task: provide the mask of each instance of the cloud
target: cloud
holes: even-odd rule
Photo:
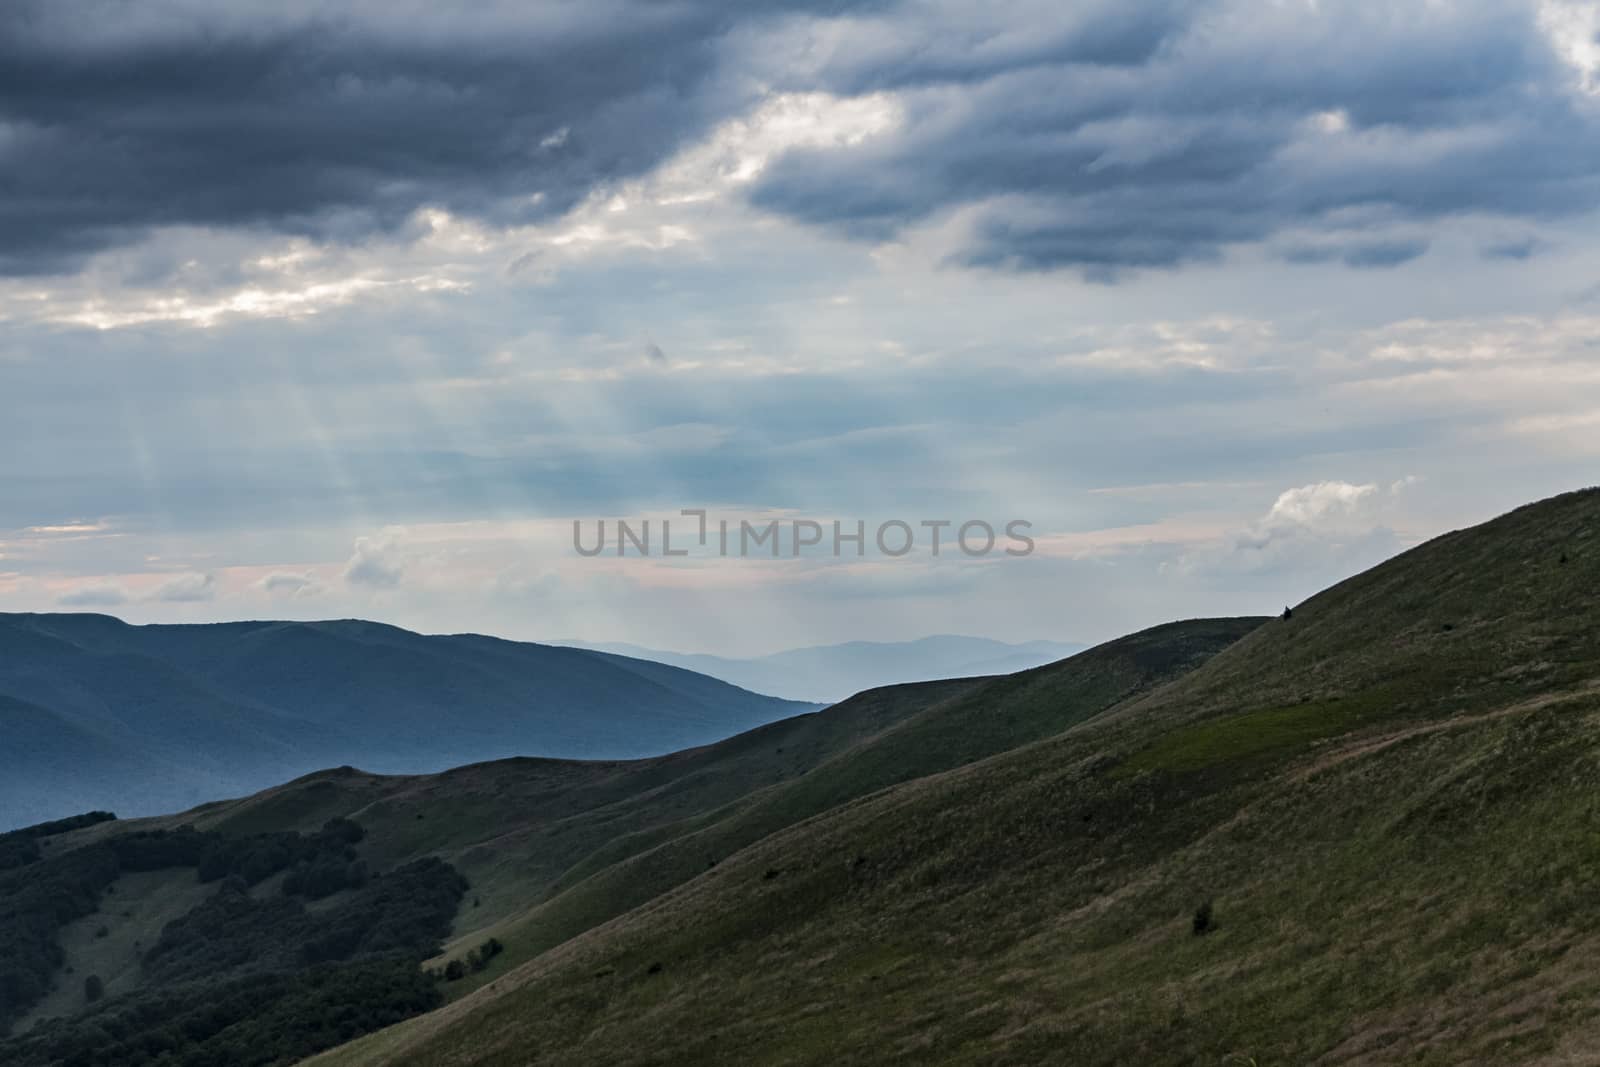
[[[1261,529],[1268,531],[1296,528],[1329,528],[1345,523],[1363,513],[1365,503],[1380,491],[1375,484],[1356,484],[1340,481],[1328,481],[1286,490],[1280,494],[1261,523]]]
[[[107,583],[98,583],[81,586],[58,597],[56,602],[63,607],[115,607],[128,603],[129,597],[126,591],[118,585]]]
[[[1250,569],[1278,569],[1334,559],[1366,557],[1380,558],[1392,551],[1397,538],[1384,522],[1385,503],[1405,490],[1415,480],[1409,477],[1390,484],[1387,494],[1375,483],[1356,484],[1336,480],[1310,484],[1282,491],[1264,517],[1233,537],[1231,552],[1235,564]]]
[[[0,152],[6,161],[7,194],[0,206],[0,273],[37,274],[71,270],[88,254],[134,241],[156,226],[261,227],[341,242],[400,228],[425,204],[504,224],[561,214],[599,186],[645,173],[690,139],[753,103],[752,85],[722,77],[724,41],[742,26],[808,9],[805,0],[736,5],[700,0],[672,4],[619,0],[584,6],[488,4],[464,20],[422,3],[346,2],[334,14],[320,5],[245,3],[216,6],[188,0],[152,0],[133,9],[115,0],[91,0],[67,10],[49,0],[13,0],[0,11]]]
[[[25,533],[35,535],[73,535],[99,533],[109,529],[109,525],[103,521],[97,522],[91,522],[80,520],[76,520],[60,524],[31,526],[24,528]]]
[[[190,603],[207,602],[215,598],[215,577],[208,573],[188,573],[173,578],[161,585],[152,596],[154,600],[167,603]]]
[[[285,572],[276,572],[266,576],[256,583],[256,587],[271,596],[296,598],[315,596],[323,591],[322,586],[311,575]]]
[[[963,265],[1021,271],[1075,268],[1096,280],[1115,280],[1128,268],[1167,268],[1217,259],[1229,248],[1304,231],[1339,237],[1338,248],[1320,254],[1358,268],[1393,267],[1420,256],[1428,242],[1412,230],[1467,216],[1530,221],[1574,216],[1600,206],[1600,112],[1579,86],[1571,64],[1534,5],[1510,1],[1459,5],[1384,2],[1263,5],[1236,0],[1188,4],[1049,4],[1017,0],[974,8],[954,0],[928,0],[881,14],[853,17],[800,79],[835,92],[893,91],[906,117],[894,130],[856,144],[795,149],[772,163],[753,187],[753,201],[765,209],[861,239],[878,242],[955,214],[962,230],[950,259]]]
[[[1211,577],[1226,583],[1240,581],[1244,575],[1277,575],[1294,576],[1347,574],[1395,553],[1403,541],[1391,526],[1397,499],[1421,480],[1411,475],[1384,485],[1333,480],[1311,483],[1282,491],[1263,516],[1218,539],[1189,547],[1171,565],[1177,572]]]
[[[343,578],[350,585],[381,589],[393,588],[399,585],[404,573],[403,568],[394,558],[395,548],[393,540],[386,536],[358,538],[355,543],[354,552],[344,568]]]
[[[1485,258],[1522,261],[1526,260],[1545,249],[1545,242],[1534,236],[1524,236],[1491,242],[1481,247],[1481,253]]]
[[[1112,2],[909,0],[862,3],[609,0],[593,6],[489,4],[464,21],[411,0],[398,6],[351,0],[334,17],[317,5],[151,0],[132,13],[113,0],[71,5],[15,0],[0,13],[0,150],[7,162],[9,196],[0,205],[0,274],[70,272],[95,252],[135,243],[156,228],[264,229],[336,243],[420,232],[419,209],[438,209],[500,228],[549,219],[702,148],[779,101],[829,100],[879,116],[856,135],[804,137],[774,155],[740,159],[729,173],[762,209],[871,242],[887,241],[920,224],[959,218],[950,262],[1008,271],[1075,269],[1107,282],[1130,270],[1213,261],[1231,247],[1309,231],[1339,236],[1338,248],[1290,259],[1389,268],[1417,258],[1428,242],[1413,230],[1476,215],[1524,223],[1570,217],[1600,205],[1600,118],[1589,90],[1596,50],[1579,20],[1549,17],[1550,3],[1261,5],[1243,0]],[[514,276],[539,259],[525,252],[506,271]],[[1517,253],[1518,242],[1500,242],[1485,254]],[[227,314],[225,301],[194,313]]]
[[[1391,239],[1339,241],[1329,244],[1293,247],[1284,252],[1283,258],[1292,263],[1321,263],[1337,260],[1349,267],[1358,269],[1396,267],[1420,257],[1429,249],[1429,241],[1417,238],[1395,238]]]

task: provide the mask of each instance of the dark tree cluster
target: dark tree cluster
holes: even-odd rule
[[[309,900],[318,900],[344,889],[357,889],[366,885],[370,877],[366,862],[353,856],[332,852],[328,852],[296,865],[285,878],[282,891],[288,895],[299,896]]]
[[[307,919],[303,905],[289,897],[255,900],[241,877],[225,879],[216,892],[189,912],[167,924],[155,945],[146,952],[141,963],[146,977],[156,982],[175,983],[242,970],[289,970],[296,961],[296,944],[304,940]]]
[[[226,880],[215,895],[167,927],[143,960],[146,974],[160,982],[178,982],[233,972],[287,970],[308,965],[399,953],[419,960],[437,952],[439,943],[447,936],[467,883],[451,865],[430,857],[376,878],[348,899],[327,910],[311,912],[292,897],[253,898],[240,877]]]
[[[59,931],[64,924],[94,913],[106,888],[119,876],[120,868],[115,851],[104,845],[94,845],[36,861],[24,867],[0,873],[0,1033],[5,1031],[52,988],[55,974],[65,959],[59,944]]]
[[[391,958],[317,967],[301,971],[254,975],[226,981],[188,984],[106,1000],[81,1017],[47,1022],[21,1038],[0,1045],[0,1062],[19,1067],[263,1067],[296,1062],[315,1053],[438,1006],[442,998],[434,982],[420,971],[413,959]]]
[[[441,995],[420,962],[438,952],[469,885],[454,867],[436,858],[419,860],[382,875],[349,875],[362,829],[348,820],[334,820],[312,835],[268,834],[234,837],[192,829],[122,834],[0,874],[0,1030],[8,1026],[49,990],[63,960],[58,934],[63,924],[94,912],[117,876],[126,871],[191,866],[221,883],[207,900],[168,926],[142,960],[147,987],[136,993],[109,997],[98,975],[83,979],[85,1014],[46,1022],[20,1037],[0,1042],[0,1064],[66,1064],[72,1067],[224,1067],[286,1064],[436,1006]],[[337,880],[351,895],[313,913],[298,896],[316,896]],[[250,893],[251,882],[288,868],[285,893],[258,897]]]
[[[103,811],[93,811],[32,825],[11,833],[38,838],[54,836],[108,821],[114,821],[117,817],[114,813]]]
[[[326,867],[335,864],[347,866],[357,860],[352,846],[362,839],[364,832],[358,824],[346,819],[332,819],[317,834],[303,835],[291,832],[270,833],[236,837],[211,834],[206,847],[198,858],[198,871],[201,882],[217,881],[230,876],[242,878],[248,885],[254,885],[287,868],[305,869],[320,864]]]
[[[8,834],[0,836],[0,872],[16,869],[36,862],[42,858],[42,852],[36,840],[30,837]]]
[[[38,840],[117,818],[113,813],[97,811],[39,824],[0,834],[0,871],[12,870],[38,861],[43,856]]]
[[[315,834],[280,833],[233,836],[186,826],[172,831],[140,831],[121,834],[50,857],[42,856],[37,840],[114,818],[110,813],[95,812],[0,835],[0,1035],[50,991],[64,959],[58,942],[61,926],[95,912],[116,878],[124,873],[194,866],[201,882],[234,879],[248,887],[290,867],[284,891],[314,899],[342,888],[367,885],[370,876],[353,851],[365,831],[350,819],[333,819]],[[213,948],[216,958],[238,957],[228,967],[242,966],[255,960],[255,948],[227,941]],[[267,907],[272,916],[301,915],[304,909],[284,901],[284,907]],[[417,909],[427,911],[438,900],[425,894]],[[349,957],[346,952],[323,955],[326,960]],[[235,893],[216,906],[237,902]],[[301,940],[323,940],[319,932]]]
[[[460,959],[451,959],[442,970],[436,970],[429,972],[436,978],[450,982],[459,981],[469,973],[477,973],[485,969],[492,960],[504,951],[504,945],[496,938],[491,937],[475,949],[471,950],[464,961]]]

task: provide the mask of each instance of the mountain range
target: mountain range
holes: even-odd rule
[[[172,811],[218,797],[245,794],[317,768],[349,763],[391,773],[435,771],[466,762],[523,753],[575,758],[629,759],[702,744],[814,707],[756,694],[684,669],[606,653],[472,636],[426,636],[366,621],[280,622],[136,626],[95,614],[0,615],[0,736],[0,830],[98,807],[136,815]]]
[[[92,1004],[75,977],[13,1011],[18,1036],[0,1048],[4,1063],[107,1062],[208,1063],[269,1033],[280,1063],[308,1054],[322,1067],[562,1064],[1578,1064],[1600,1054],[1600,910],[1594,907],[1600,744],[1600,489],[1554,498],[1425,543],[1273,617],[1171,622],[1014,675],[887,686],[702,747],[637,761],[500,760],[428,775],[388,776],[342,767],[165,818],[60,824],[0,844],[0,918],[44,878],[111,887],[31,958],[73,975],[110,976]],[[347,922],[397,899],[363,884],[443,884],[419,863],[445,864],[465,881],[424,895],[454,913],[448,933],[426,948],[429,917],[361,927],[408,932],[415,962],[379,981],[361,940],[336,941],[339,962],[296,972],[252,954],[263,929],[304,938],[327,908]],[[284,981],[294,975],[295,1028],[237,993]],[[210,977],[170,978],[197,925],[211,931]],[[315,908],[293,902],[323,867],[336,888]],[[207,890],[205,869],[245,874]]]
[[[794,649],[752,658],[732,658],[713,655],[674,652],[621,643],[592,644],[576,641],[560,641],[564,645],[604,651],[669,664],[705,674],[753,691],[821,703],[833,703],[865,690],[887,685],[928,680],[1008,674],[1053,662],[1085,649],[1083,644],[1039,640],[1014,644],[983,638],[954,635],[936,635],[910,641],[896,642],[858,641]]]

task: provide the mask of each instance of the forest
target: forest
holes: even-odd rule
[[[126,832],[48,856],[40,840],[112,817],[104,812],[0,835],[0,1031],[12,1028],[66,976],[60,934],[65,925],[96,913],[119,876],[133,872],[192,867],[198,882],[217,886],[198,906],[168,925],[141,957],[142,985],[134,992],[105,999],[98,975],[83,977],[87,1010],[71,1018],[43,1020],[25,1033],[0,1042],[0,1061],[10,1064],[133,1065],[158,1062],[179,1065],[268,1064],[291,1061],[434,1006],[440,999],[436,978],[419,967],[445,940],[468,883],[450,864],[429,857],[374,875],[356,852],[365,831],[349,819],[332,819],[315,833],[226,834],[193,829]],[[280,889],[262,893],[261,882],[283,872]],[[305,905],[342,891],[347,894],[314,911]]]

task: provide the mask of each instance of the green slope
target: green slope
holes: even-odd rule
[[[775,723],[710,746],[643,761],[599,762],[517,759],[465,767],[438,775],[386,778],[347,768],[316,773],[242,800],[214,803],[181,815],[93,827],[60,837],[59,851],[130,830],[196,828],[233,834],[285,831],[312,833],[333,817],[352,817],[368,831],[358,850],[372,870],[389,870],[425,855],[444,857],[472,881],[440,967],[495,936],[506,949],[490,966],[446,987],[458,997],[555,945],[661,895],[764,836],[874,792],[1048,736],[1191,668],[1261,623],[1250,619],[1179,623],[1120,640],[1048,667],[1005,678],[922,683],[872,690],[824,711]],[[100,918],[69,929],[64,945],[70,973],[114,973],[117,993],[141,988],[140,971],[126,968],[121,943],[148,933],[139,923],[113,921],[110,939],[95,936]],[[33,1013],[34,1019],[78,1011],[82,998],[66,986]],[[181,870],[170,872],[170,899],[192,895],[192,876]],[[140,890],[162,897],[161,875],[155,875]],[[991,719],[986,711],[1003,699],[1009,712]]]
[[[646,902],[716,866],[722,859],[776,832],[889,787],[955,767],[1058,733],[1193,667],[1261,624],[1258,618],[1174,623],[1099,646],[1056,664],[989,681],[932,704],[892,726],[819,762],[813,769],[746,794],[724,806],[613,839],[562,875],[552,896],[492,930],[510,946],[506,965],[525,959]],[[888,687],[855,698],[870,701],[902,696],[902,687]]]
[[[1600,622],[1590,594],[1600,576],[1600,491],[1557,498],[1429,543],[1306,602],[1186,675],[1044,739],[872,794],[761,837],[671,890],[535,957],[450,1006],[327,1055],[327,1063],[474,1064],[1133,1063],[1591,1063],[1600,1057],[1600,912],[1594,887],[1600,847]],[[989,724],[1025,714],[1025,687],[977,701]],[[1197,910],[1209,902],[1210,926],[1195,934]]]

